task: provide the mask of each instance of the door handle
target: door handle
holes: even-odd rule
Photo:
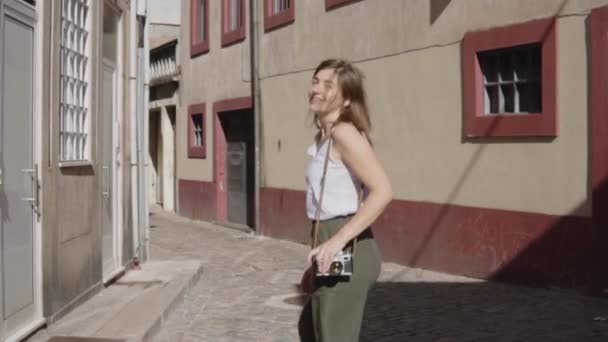
[[[109,168],[108,166],[104,166],[102,167],[103,171],[103,188],[102,193],[101,193],[103,197],[109,198],[110,193],[109,176]]]
[[[29,202],[33,210],[36,214],[39,219],[40,215],[40,209],[39,211],[40,204],[40,200],[39,196],[40,192],[40,184],[38,174],[38,169],[37,164],[34,164],[34,167],[30,169],[22,169],[21,171],[24,173],[30,174],[31,189],[33,193],[31,197],[26,197],[21,199],[24,201]]]

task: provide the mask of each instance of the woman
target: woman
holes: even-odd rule
[[[363,84],[363,74],[348,61],[331,59],[321,62],[314,72],[309,93],[309,105],[319,129],[315,142],[308,151],[312,158],[307,170],[307,215],[314,222],[321,192],[321,183],[326,155],[330,152],[320,209],[318,234],[315,246],[308,255],[309,264],[316,263],[317,272],[327,273],[334,256],[341,250],[352,251],[354,246],[354,275],[347,277],[321,276],[315,278],[315,287],[311,299],[314,329],[317,341],[358,341],[361,323],[368,291],[378,278],[380,270],[380,254],[370,227],[391,200],[392,194],[390,182],[369,141],[370,121]],[[360,200],[364,188],[367,195]]]

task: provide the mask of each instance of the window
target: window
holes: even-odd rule
[[[484,114],[531,113],[542,113],[542,99],[540,79],[541,75],[541,50],[538,44],[528,46],[481,52],[477,54],[484,81]]]
[[[468,32],[463,39],[464,134],[468,137],[553,137],[557,135],[557,31],[555,19],[551,18],[478,32]]]
[[[265,9],[264,26],[265,32],[267,32],[294,22],[295,18],[295,0],[264,0]]]
[[[91,77],[91,67],[89,62],[91,54],[91,44],[89,38],[91,27],[89,0],[62,0],[61,7],[60,85],[59,152],[59,160],[64,163],[90,161],[91,153],[90,93],[89,88]]]
[[[328,10],[357,1],[359,0],[325,0],[325,4],[326,10]]]
[[[222,47],[227,46],[245,39],[245,0],[223,0],[222,9]]]
[[[188,139],[188,158],[206,158],[206,147],[205,112],[205,103],[202,104],[190,105],[188,109],[188,132],[189,130]]]
[[[208,0],[191,0],[191,28],[190,32],[191,38],[191,57],[202,54],[209,51],[209,8]]]

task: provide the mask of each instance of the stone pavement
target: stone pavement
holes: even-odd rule
[[[172,260],[201,259],[204,273],[165,322],[154,340],[158,342],[229,341],[297,341],[301,299],[296,288],[308,248],[298,244],[253,235],[208,223],[194,222],[156,210],[151,217],[151,259]],[[608,299],[581,296],[569,291],[530,288],[476,280],[385,263],[380,280],[370,295],[362,329],[361,341],[608,341]]]

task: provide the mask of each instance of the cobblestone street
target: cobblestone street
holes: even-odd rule
[[[301,301],[295,285],[299,280],[308,248],[294,243],[256,236],[212,224],[195,222],[154,210],[151,219],[152,259],[200,259],[204,264],[202,278],[188,293],[163,326],[154,341],[297,341]],[[380,280],[370,295],[362,329],[361,341],[608,341],[608,300],[577,295],[569,291],[540,289],[486,282],[385,263]]]

